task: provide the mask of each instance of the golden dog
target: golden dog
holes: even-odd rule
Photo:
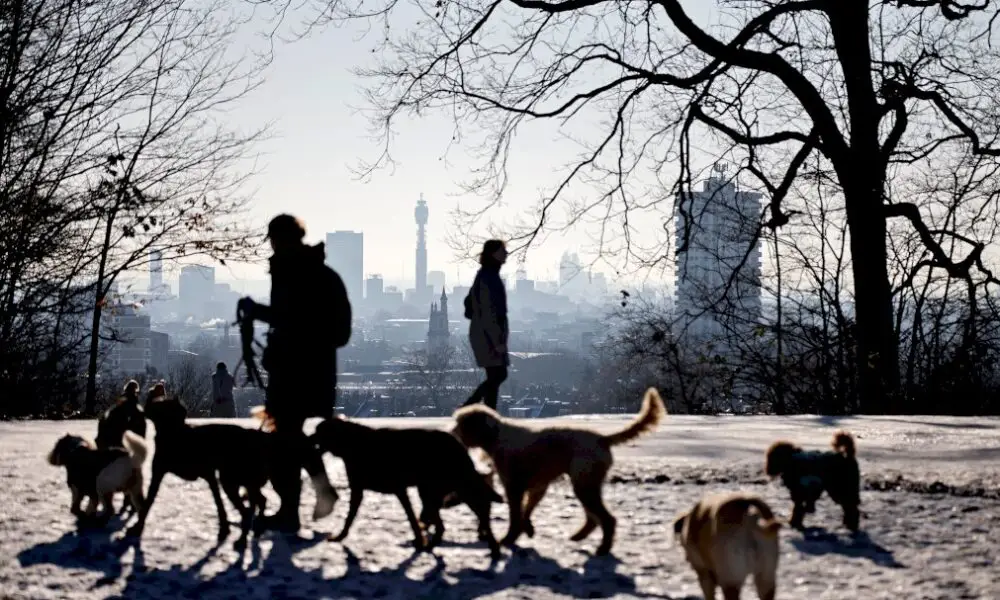
[[[722,587],[724,600],[738,600],[745,579],[751,574],[760,600],[771,600],[775,598],[777,568],[779,556],[778,535],[781,525],[768,505],[757,496],[738,493],[723,493],[705,496],[695,504],[692,510],[679,516],[674,523],[674,533],[684,549],[687,560],[697,573],[705,600],[714,600],[716,586]]]
[[[617,521],[602,502],[602,486],[613,461],[611,447],[628,442],[655,428],[667,412],[656,388],[649,388],[645,394],[640,413],[628,427],[614,434],[604,435],[590,430],[562,427],[550,427],[538,430],[531,429],[504,418],[485,405],[470,405],[455,412],[456,424],[452,431],[466,447],[483,449],[490,457],[505,490],[510,516],[509,530],[501,543],[513,545],[522,532],[533,538],[532,513],[553,481],[564,473],[569,476],[574,492],[584,508],[586,521],[570,539],[581,542],[600,525],[604,536],[596,554],[603,555],[611,551]]]
[[[114,513],[112,501],[114,492],[122,491],[127,493],[134,507],[143,506],[143,483],[142,466],[147,454],[147,448],[143,438],[130,431],[125,431],[122,439],[123,447],[100,449],[90,440],[78,436],[67,434],[58,440],[48,457],[48,462],[55,466],[64,466],[67,472],[67,484],[72,494],[71,511],[74,516],[93,516],[99,500],[103,508],[100,518],[105,521]],[[79,505],[84,497],[88,497],[88,505],[84,512]]]

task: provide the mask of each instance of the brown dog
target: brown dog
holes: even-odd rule
[[[142,438],[130,431],[125,431],[120,447],[100,449],[91,441],[82,437],[68,434],[59,439],[48,456],[48,461],[51,465],[65,467],[67,474],[67,483],[72,495],[70,510],[75,517],[94,516],[98,502],[102,505],[102,511],[98,518],[105,523],[114,512],[112,501],[114,492],[122,491],[128,494],[133,506],[143,506],[143,482],[142,467],[147,454],[147,448]],[[85,511],[79,507],[84,496],[88,498],[88,504]]]
[[[531,429],[504,418],[484,404],[460,408],[455,414],[456,422],[453,432],[467,448],[483,448],[490,456],[505,490],[510,516],[509,530],[501,543],[512,546],[523,531],[531,538],[534,534],[531,516],[550,484],[561,475],[568,474],[576,495],[585,510],[586,522],[570,539],[581,542],[600,524],[604,537],[596,552],[600,555],[609,553],[613,544],[616,522],[602,501],[602,486],[613,461],[611,447],[628,442],[655,428],[667,412],[656,388],[649,388],[645,394],[640,413],[628,427],[614,434],[604,435],[590,430],[560,427],[550,427],[538,430]]]
[[[679,516],[673,526],[676,538],[683,547],[688,561],[697,573],[705,600],[714,600],[716,587],[722,587],[724,600],[738,600],[745,579],[751,574],[760,600],[771,600],[775,598],[777,565],[779,558],[778,535],[781,525],[768,505],[757,496],[738,493],[724,493],[705,496],[695,504],[692,510]]]
[[[789,524],[796,529],[802,528],[804,515],[814,512],[816,502],[824,491],[843,509],[843,523],[852,532],[858,531],[860,518],[860,473],[853,436],[845,431],[836,431],[831,442],[832,451],[808,451],[787,441],[778,441],[771,445],[766,454],[765,473],[772,478],[780,476],[783,484],[789,490],[793,503],[793,511]]]

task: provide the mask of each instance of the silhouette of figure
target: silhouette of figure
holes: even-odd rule
[[[506,291],[500,275],[500,268],[506,261],[507,253],[504,243],[499,240],[488,240],[484,244],[480,259],[481,267],[477,273],[465,301],[465,317],[470,319],[469,340],[478,366],[485,369],[487,379],[477,387],[463,406],[482,401],[493,409],[497,407],[499,388],[508,375],[509,356],[507,345],[509,334]]]
[[[95,441],[99,448],[121,447],[123,434],[127,430],[131,431],[142,437],[145,437],[147,426],[143,411],[139,403],[139,383],[134,380],[129,380],[124,387],[122,394],[113,406],[107,410],[99,417],[97,437]]]
[[[210,412],[211,418],[235,418],[236,414],[233,390],[235,385],[235,381],[232,375],[228,372],[227,365],[223,362],[219,362],[212,377],[213,401]]]
[[[270,262],[271,290],[270,305],[259,304],[248,298],[241,299],[239,308],[252,319],[267,322],[270,326],[260,365],[268,372],[265,409],[273,422],[279,456],[271,482],[281,502],[278,512],[260,519],[259,528],[295,532],[300,528],[298,510],[301,492],[300,470],[305,467],[318,494],[313,519],[322,519],[332,512],[337,495],[329,481],[319,451],[310,444],[302,429],[305,420],[311,417],[332,418],[336,399],[336,350],[346,345],[351,335],[351,308],[343,282],[337,273],[324,264],[325,254],[323,242],[311,247],[304,244],[305,228],[301,221],[290,215],[282,214],[270,220],[267,233],[273,252]]]

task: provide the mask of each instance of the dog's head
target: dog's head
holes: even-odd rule
[[[158,432],[175,429],[184,425],[187,415],[187,410],[185,405],[179,399],[174,398],[159,397],[148,403],[145,410],[145,417],[152,421]]]
[[[330,453],[336,456],[343,456],[345,451],[358,448],[357,440],[364,430],[369,429],[363,425],[348,420],[338,415],[324,420],[317,425],[315,432],[310,438],[321,451]]]
[[[768,476],[773,478],[787,471],[789,466],[797,453],[801,452],[801,448],[787,441],[777,441],[772,444],[767,451],[766,456],[765,472]]]
[[[58,440],[48,456],[48,463],[54,466],[60,466],[65,465],[69,454],[80,447],[94,449],[94,445],[90,440],[67,433]]]
[[[494,447],[498,440],[502,419],[493,409],[483,405],[473,405],[458,409],[454,415],[456,423],[451,432],[465,446],[469,448],[482,448],[488,450]]]

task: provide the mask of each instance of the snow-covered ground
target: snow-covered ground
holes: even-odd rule
[[[1000,530],[1000,419],[900,417],[830,419],[818,417],[670,417],[656,433],[618,451],[605,501],[620,522],[613,557],[593,558],[599,534],[579,544],[567,541],[583,515],[565,482],[555,485],[535,513],[536,538],[522,538],[519,550],[491,565],[485,545],[476,541],[475,524],[467,507],[448,509],[446,543],[432,554],[413,555],[403,511],[394,498],[369,493],[348,539],[342,544],[325,542],[320,534],[340,530],[347,502],[298,541],[266,536],[240,557],[228,542],[214,551],[217,522],[209,491],[203,482],[187,483],[168,475],[153,508],[140,549],[117,542],[117,531],[75,533],[64,470],[49,466],[44,457],[64,431],[94,436],[97,424],[85,421],[0,423],[0,599],[97,598],[197,598],[201,599],[306,598],[462,599],[481,598],[700,598],[697,581],[668,532],[673,517],[706,491],[744,489],[762,494],[781,515],[788,516],[787,492],[761,477],[763,450],[776,438],[787,438],[808,447],[825,448],[834,429],[845,427],[856,434],[866,489],[863,493],[864,536],[852,540],[840,526],[840,509],[825,498],[805,524],[818,528],[805,533],[783,530],[778,597],[815,600],[896,598],[925,599],[1000,598],[997,534]],[[587,417],[539,421],[535,424],[558,422],[612,430],[624,425],[626,418]],[[446,419],[370,420],[388,426],[446,426]],[[336,484],[346,497],[346,479],[339,459],[326,458]],[[499,538],[506,530],[506,506],[494,506],[493,530]],[[303,496],[303,522],[314,502],[308,489]],[[743,597],[756,597],[748,586]]]

